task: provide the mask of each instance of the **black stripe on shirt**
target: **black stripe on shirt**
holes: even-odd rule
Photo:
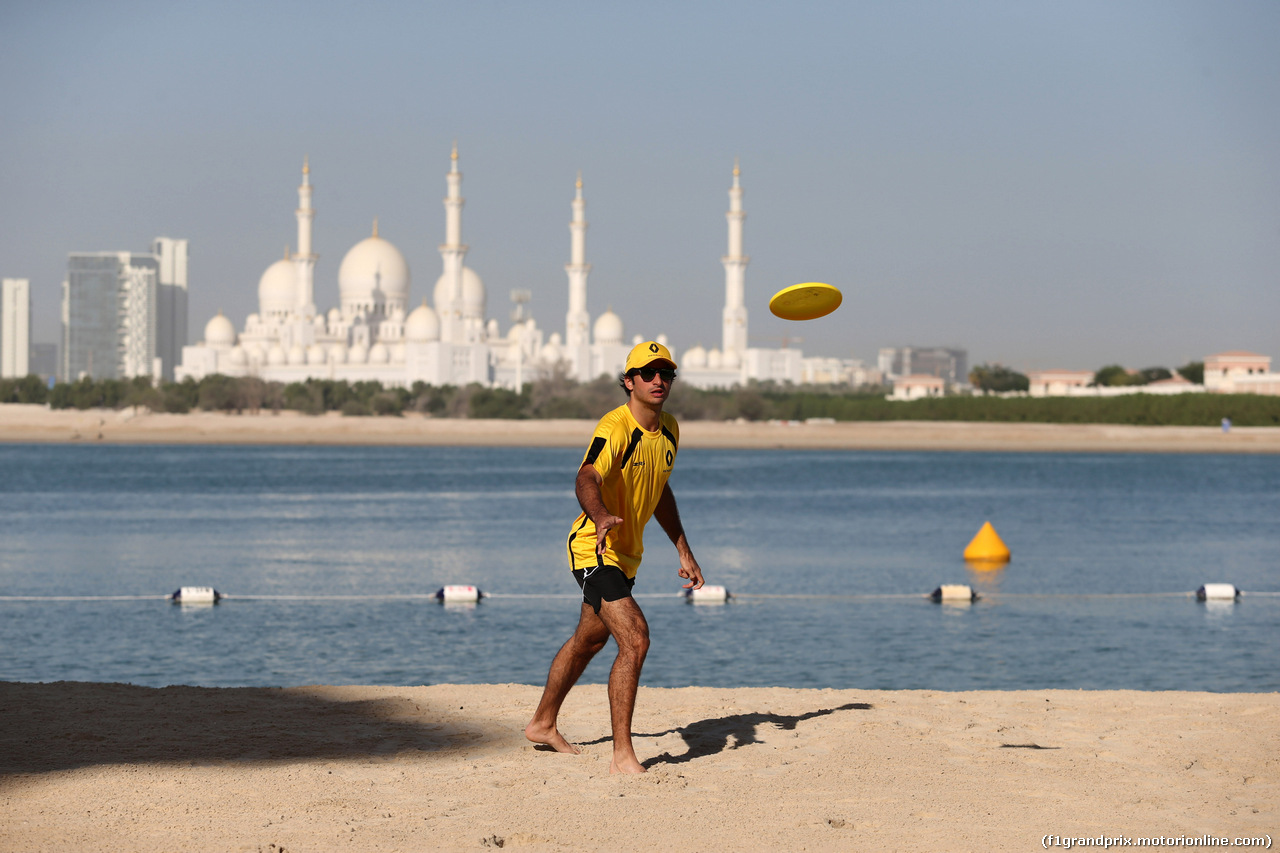
[[[582,530],[590,519],[584,515],[583,521],[570,533],[568,540],[568,551],[571,568],[577,568],[574,564],[574,556],[572,550],[572,543],[575,538]]]
[[[586,455],[585,464],[593,465],[606,444],[606,439],[603,437],[594,437]]]
[[[664,436],[670,441],[673,447],[673,450],[678,450],[678,443],[673,433],[666,427],[662,425],[661,431]]]
[[[629,461],[642,437],[642,430],[638,427],[632,431],[629,443],[622,458],[619,466],[619,470],[624,469]]]

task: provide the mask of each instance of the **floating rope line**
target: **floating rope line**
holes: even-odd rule
[[[353,601],[438,600],[438,593],[389,593],[385,594],[220,594],[220,600],[255,601]],[[979,590],[982,601],[996,601],[1010,599],[1058,599],[1195,598],[1196,592],[1076,593],[1017,593],[983,592]],[[730,599],[852,601],[929,599],[929,593],[840,594],[803,593],[732,593]],[[171,595],[98,595],[72,596],[0,595],[0,602],[66,602],[171,600]],[[482,599],[581,599],[581,594],[563,593],[486,593]],[[636,593],[632,598],[685,600],[686,592],[669,593]],[[1241,591],[1241,597],[1280,597],[1280,591]]]
[[[0,596],[0,601],[28,602],[81,601],[123,601],[146,600],[169,600],[169,595],[115,595],[113,596]]]

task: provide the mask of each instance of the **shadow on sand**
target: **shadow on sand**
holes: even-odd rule
[[[792,731],[801,722],[843,711],[872,709],[872,705],[865,703],[848,703],[839,707],[814,711],[798,715],[785,715],[759,712],[733,715],[697,721],[686,726],[653,733],[633,733],[633,738],[657,738],[679,733],[686,745],[686,752],[674,756],[666,752],[642,762],[646,769],[661,764],[681,764],[732,749],[759,743],[758,728],[761,724],[771,724],[784,731]],[[611,736],[605,736],[584,744],[598,744],[612,741]]]
[[[186,762],[190,764],[382,756],[414,751],[432,752],[448,747],[483,743],[503,735],[474,724],[449,717],[404,695],[352,702],[324,695],[326,688],[224,688],[172,687],[159,689],[120,684],[64,682],[41,684],[0,682],[0,782],[17,774],[41,773],[95,765]]]

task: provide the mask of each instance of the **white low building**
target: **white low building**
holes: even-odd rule
[[[930,397],[942,397],[945,389],[945,381],[939,377],[925,374],[913,374],[892,379],[892,392],[889,399],[900,400],[912,400]]]
[[[1043,370],[1041,371],[1030,371],[1026,374],[1029,381],[1029,395],[1034,397],[1057,396],[1066,396],[1080,389],[1087,388],[1093,381],[1095,372],[1084,370]]]
[[[1270,395],[1280,395],[1280,374],[1271,372],[1271,357],[1260,354],[1242,351],[1229,351],[1208,356],[1204,360],[1204,382],[1206,390],[1216,393],[1250,393]]]

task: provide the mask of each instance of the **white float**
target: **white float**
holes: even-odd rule
[[[1196,592],[1197,599],[1201,601],[1214,600],[1236,600],[1241,594],[1240,590],[1231,583],[1205,583]]]
[[[969,585],[943,584],[938,587],[929,595],[934,602],[945,601],[961,601],[970,602],[979,599],[977,594]]]
[[[464,602],[476,603],[485,595],[478,588],[472,585],[446,585],[436,592],[435,596],[437,600],[445,603]]]
[[[726,603],[731,596],[727,588],[721,585],[705,585],[701,588],[686,590],[685,595],[686,600],[695,604],[720,603]]]
[[[211,587],[181,587],[169,596],[170,601],[180,604],[215,604],[224,596]]]

